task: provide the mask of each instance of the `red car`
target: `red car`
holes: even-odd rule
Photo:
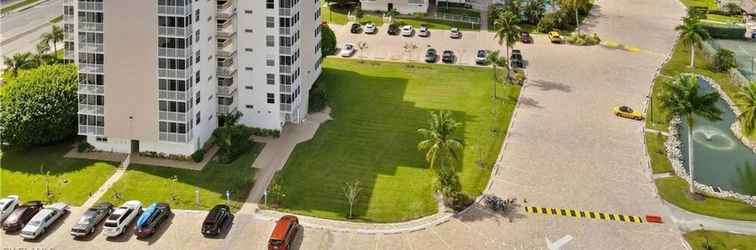
[[[16,208],[5,220],[2,225],[3,230],[7,232],[11,232],[21,230],[34,216],[38,212],[44,207],[41,201],[30,201]]]
[[[268,250],[286,250],[290,249],[291,245],[294,240],[299,227],[298,218],[290,215],[287,215],[280,218],[277,222],[275,227],[272,232],[269,242]]]

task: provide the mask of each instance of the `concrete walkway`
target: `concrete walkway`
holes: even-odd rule
[[[255,183],[245,203],[238,213],[253,213],[257,208],[257,204],[270,183],[276,172],[283,168],[290,155],[297,144],[312,139],[321,124],[332,119],[330,116],[330,108],[326,108],[323,112],[309,114],[303,123],[286,126],[280,138],[256,138],[255,141],[259,141],[266,144],[251,167],[257,168],[258,170],[255,175]]]
[[[756,222],[750,221],[742,221],[723,219],[698,214],[687,211],[665,201],[665,205],[669,208],[672,219],[682,231],[687,232],[703,229],[708,230],[728,232],[741,234],[756,235]]]
[[[114,174],[94,193],[88,199],[81,207],[88,208],[95,204],[112,186],[114,184],[121,178],[126,171],[130,163],[130,155],[127,156],[121,163]]]

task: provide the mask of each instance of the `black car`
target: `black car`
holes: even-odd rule
[[[530,32],[522,32],[520,38],[521,38],[521,42],[524,43],[528,44],[533,43],[533,40],[529,33]]]
[[[157,230],[164,221],[170,217],[172,213],[169,204],[163,203],[158,203],[153,206],[147,207],[139,218],[137,222],[136,230],[136,234],[138,238],[146,238],[152,236]]]
[[[351,25],[350,32],[354,34],[360,33],[362,29],[361,30],[361,25],[357,23],[355,23]]]
[[[36,214],[43,208],[43,203],[40,201],[30,201],[18,207],[3,221],[2,228],[7,232],[11,232],[21,230],[33,217]]]
[[[524,67],[522,51],[516,49],[511,51],[513,52],[512,53],[510,57],[511,66],[513,67],[517,67],[522,68]]]
[[[442,61],[445,63],[453,63],[455,58],[453,51],[449,50],[444,50],[442,54]]]
[[[96,204],[85,212],[80,219],[72,228],[70,234],[75,237],[83,237],[89,235],[95,231],[97,225],[111,214],[113,210],[113,204],[106,202]]]
[[[434,63],[437,61],[438,57],[437,51],[436,50],[432,48],[428,48],[425,55],[425,61],[429,63]]]
[[[224,226],[231,216],[230,208],[226,205],[217,205],[211,209],[203,222],[201,231],[204,236],[208,237],[212,236],[216,236],[220,234]]]
[[[392,24],[390,24],[387,30],[387,33],[390,35],[398,35],[400,33],[400,29],[398,24],[394,23]]]

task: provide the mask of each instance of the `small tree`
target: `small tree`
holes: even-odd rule
[[[749,85],[742,87],[740,91],[737,95],[739,98],[736,99],[737,104],[741,107],[742,113],[738,117],[740,124],[742,128],[747,134],[751,134],[756,126],[756,82],[749,83]]]
[[[726,12],[730,15],[738,15],[742,13],[742,10],[740,6],[736,3],[732,2],[729,2],[722,6],[721,10]]]
[[[731,68],[737,67],[737,65],[734,52],[730,50],[719,48],[716,53],[712,65],[716,71],[723,72],[727,71]]]
[[[354,11],[354,13],[357,23],[360,23],[362,18],[364,17],[364,12],[361,8],[360,6],[357,6]]]
[[[703,26],[698,18],[690,17],[684,17],[683,20],[683,24],[679,25],[674,29],[680,32],[680,41],[685,45],[690,46],[690,67],[695,70],[695,48],[700,47],[703,42],[704,41],[710,38],[710,36],[708,32]]]
[[[18,75],[18,71],[22,69],[29,69],[35,66],[34,59],[33,55],[29,52],[24,53],[19,53],[15,54],[11,57],[3,57],[5,68],[3,73],[12,77],[16,77]]]
[[[497,98],[496,88],[497,88],[496,84],[498,83],[498,79],[497,74],[498,73],[497,66],[499,66],[503,67],[507,65],[507,59],[501,56],[500,57],[500,52],[501,51],[498,50],[491,52],[486,55],[486,61],[491,64],[493,73],[493,99]]]
[[[337,39],[335,34],[333,30],[327,25],[321,25],[321,56],[324,57],[335,54],[336,50]]]
[[[167,186],[169,188],[170,192],[170,197],[171,202],[175,202],[178,200],[176,192],[176,185],[178,181],[178,176],[175,175],[170,178],[169,183]]]
[[[395,20],[394,20],[396,16],[400,15],[400,14],[396,7],[394,7],[386,12],[385,14],[389,19],[389,23],[393,25]]]
[[[360,184],[359,180],[355,180],[352,182],[346,182],[343,189],[345,197],[346,198],[349,205],[349,209],[348,218],[353,218],[353,206],[357,199],[361,190]]]

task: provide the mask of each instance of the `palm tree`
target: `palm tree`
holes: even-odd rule
[[[57,52],[57,43],[63,41],[64,37],[64,33],[63,29],[59,26],[55,25],[52,26],[52,31],[47,33],[43,33],[41,36],[41,41],[44,42],[48,43],[52,43],[52,45],[54,53]]]
[[[392,24],[394,23],[394,18],[400,14],[397,9],[396,7],[393,8],[387,11],[385,15],[388,17],[389,17],[389,23]]]
[[[495,37],[498,41],[498,45],[506,45],[506,58],[510,58],[510,50],[520,39],[521,29],[518,24],[518,17],[513,13],[509,11],[504,11],[499,14],[494,21],[495,27],[499,27],[496,32]],[[510,74],[511,68],[509,64],[507,64],[507,79],[510,79]]]
[[[486,61],[492,65],[493,71],[493,78],[494,82],[493,91],[493,97],[495,98],[497,97],[496,90],[496,83],[498,82],[497,73],[497,66],[505,66],[507,63],[507,59],[503,57],[500,56],[500,52],[501,51],[497,50],[486,55]]]
[[[690,17],[683,17],[683,23],[675,28],[675,30],[680,31],[680,41],[685,45],[690,46],[691,51],[690,60],[690,67],[695,70],[695,48],[700,46],[703,41],[711,38],[708,32],[703,26],[698,18]]]
[[[462,143],[453,137],[454,131],[461,126],[461,123],[456,122],[448,111],[437,112],[431,112],[431,118],[429,121],[429,128],[422,128],[417,130],[425,139],[418,144],[418,149],[426,152],[425,160],[429,162],[431,169],[435,171],[441,178],[451,176],[448,174],[456,174],[453,170],[453,166],[456,161],[460,159],[460,152],[462,148]]]
[[[752,83],[746,86],[742,87],[740,91],[737,95],[739,97],[736,101],[741,108],[742,112],[738,117],[739,120],[743,129],[747,134],[751,134],[753,130],[756,125],[756,82],[752,82]]]
[[[19,53],[15,54],[11,57],[4,57],[4,64],[6,68],[4,72],[5,74],[9,74],[14,77],[17,76],[19,69],[26,69],[30,68],[34,66],[33,55],[29,52],[25,53]]]
[[[694,126],[694,115],[702,117],[708,120],[721,120],[722,111],[716,105],[720,97],[717,92],[699,95],[699,87],[698,76],[691,74],[682,74],[673,82],[667,82],[664,86],[664,91],[661,97],[661,103],[669,109],[671,113],[685,119],[688,124],[688,159],[689,173],[691,178],[690,185],[690,194],[695,193],[694,178],[694,162],[693,139],[692,141]]]
[[[37,65],[41,65],[45,64],[46,59],[47,55],[46,55],[50,49],[49,43],[47,43],[44,41],[40,41],[36,46],[36,54],[33,55],[34,59],[35,60]]]
[[[579,10],[584,7],[588,5],[589,1],[590,0],[560,0],[558,3],[559,6],[568,10],[573,10],[575,15],[576,31],[579,36],[580,33],[580,27]]]

